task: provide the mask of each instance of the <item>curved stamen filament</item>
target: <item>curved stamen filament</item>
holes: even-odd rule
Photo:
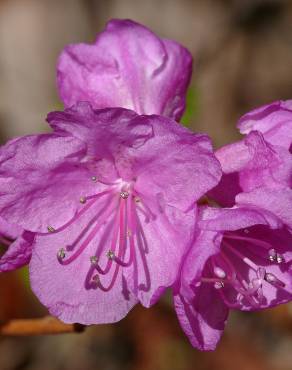
[[[232,277],[230,281],[235,290],[246,298],[250,303],[252,305],[258,304],[258,303],[254,296],[251,296],[249,289],[250,289],[248,284],[239,272],[235,272],[235,270],[231,262],[227,256],[223,251],[221,251],[221,255],[225,261],[231,269],[232,273]],[[229,248],[230,246],[233,253],[234,252],[234,248],[230,245],[228,244]],[[239,283],[242,286],[238,286]],[[226,245],[226,241],[224,244]]]
[[[141,208],[134,205],[136,204],[132,203],[133,208],[132,215],[132,222],[135,222],[135,226],[136,244],[137,245],[144,272],[145,282],[145,284],[139,284],[138,288],[145,291],[149,290],[150,288],[151,281],[150,280],[150,275],[149,270],[147,265],[146,254],[148,251],[148,246],[146,240],[140,220],[138,216],[137,212]],[[149,206],[146,206],[150,213],[153,215],[153,214],[148,207]],[[137,259],[136,262],[137,264]],[[137,277],[138,279],[138,274]]]
[[[99,221],[98,222],[92,230],[84,241],[76,252],[68,258],[66,259],[59,259],[59,262],[64,265],[70,264],[73,261],[80,255],[93,239],[96,235],[100,228],[100,227],[107,218],[112,211],[112,209],[111,208],[110,212],[105,212],[111,203],[108,203],[99,213],[97,217],[94,219]],[[88,231],[87,227],[86,229],[86,233]],[[103,215],[102,216],[102,217],[99,216]],[[79,239],[79,238],[80,237],[76,238]]]
[[[245,237],[236,235],[231,235],[226,233],[225,232],[224,237],[229,239],[238,240],[247,241],[254,244],[269,250],[270,248],[271,250],[272,246],[270,243],[264,241],[249,237]]]
[[[127,242],[125,237],[126,235],[126,223],[125,219],[127,219],[127,208],[127,198],[120,200],[119,211],[117,215],[117,228],[115,232],[114,231],[114,236],[112,240],[112,248],[113,257],[109,258],[107,266],[111,266],[113,261],[120,261],[121,263],[116,263],[113,275],[109,284],[107,287],[102,284],[100,280],[97,282],[97,286],[103,291],[106,292],[112,289],[116,281],[120,267],[122,266],[122,261],[121,258],[123,258],[125,253],[126,243]],[[116,244],[118,239],[118,232],[119,234],[119,242],[118,255],[117,257],[113,254],[116,248]],[[104,274],[110,271],[106,269],[102,271]]]
[[[247,264],[250,267],[254,270],[257,271],[258,267],[257,265],[253,263],[250,259],[246,257],[240,252],[230,244],[228,242],[224,241],[223,240],[223,244],[229,248],[232,252],[234,254]]]
[[[102,197],[104,195],[112,193],[112,190],[108,190],[101,193],[91,196],[93,197],[91,202],[88,203],[78,212],[66,223],[57,229],[52,228],[51,226],[47,228],[51,228],[52,231],[51,232],[43,233],[37,233],[37,235],[42,236],[51,235],[52,233],[55,234],[63,231],[71,225],[76,221],[96,202],[98,198]],[[88,198],[90,197],[84,197],[84,199],[90,199]]]
[[[119,225],[121,206],[121,202],[119,199],[119,206],[118,204],[119,213],[118,211],[115,217],[115,220],[113,228],[113,234],[111,244],[110,252],[114,254],[115,252],[118,238],[119,230]],[[112,258],[108,258],[106,265],[104,269],[102,268],[97,264],[95,267],[99,274],[104,275],[106,275],[110,270],[113,263],[113,259]],[[101,249],[99,252],[99,256],[101,253]]]
[[[13,240],[10,240],[10,239],[3,236],[0,236],[0,244],[2,244],[6,246],[10,246],[11,244],[12,242],[13,244]]]
[[[66,246],[66,250],[69,251],[74,249],[74,248],[82,239],[87,233],[88,231],[96,221],[99,221],[99,224],[101,224],[99,218],[106,210],[109,207],[113,200],[114,199],[110,198],[105,205],[101,211],[90,220],[86,226],[78,236],[71,244]],[[111,214],[114,211],[115,207],[112,207],[112,211]],[[109,214],[108,217],[110,216]]]

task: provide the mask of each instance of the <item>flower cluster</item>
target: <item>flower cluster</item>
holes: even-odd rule
[[[65,105],[64,112],[50,112],[47,117],[51,133],[15,138],[0,148],[0,241],[7,249],[0,259],[0,273],[29,264],[31,286],[36,295],[52,314],[67,323],[93,324],[114,322],[122,319],[138,301],[146,307],[153,305],[168,288],[172,288],[175,308],[182,327],[194,346],[205,351],[214,349],[222,333],[230,308],[242,310],[257,310],[290,301],[292,296],[292,211],[292,167],[291,154],[292,132],[292,102],[277,102],[248,113],[239,120],[239,131],[245,135],[242,140],[214,151],[208,136],[191,132],[178,123],[185,109],[185,96],[191,74],[192,60],[190,53],[176,42],[159,38],[148,29],[132,21],[111,20],[92,45],[80,44],[67,46],[58,59],[57,76],[59,94]],[[213,206],[199,202],[203,197],[212,201]]]

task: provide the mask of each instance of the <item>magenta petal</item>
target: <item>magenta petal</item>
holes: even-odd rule
[[[210,139],[205,135],[200,135],[194,134],[184,128],[173,121],[158,116],[148,118],[148,123],[153,125],[153,139],[146,142],[136,150],[137,154],[136,158],[137,170],[137,190],[149,197],[156,193],[161,193],[164,198],[164,202],[184,211],[193,206],[195,202],[209,190],[217,184],[221,176],[221,168],[213,153]]]
[[[283,147],[269,144],[260,132],[253,131],[242,140],[233,144],[227,145],[219,149],[215,154],[222,167],[223,173],[220,183],[208,194],[220,204],[224,206],[233,206],[235,202],[235,198],[238,193],[245,192],[249,192],[255,189],[263,187],[268,187],[272,189],[278,189],[286,188],[291,186],[291,176],[292,166],[291,155],[287,149]]]
[[[184,213],[172,207],[167,206],[162,213],[154,220],[147,222],[140,217],[140,225],[137,230],[135,260],[133,269],[125,272],[128,281],[130,289],[138,298],[142,305],[148,307],[154,304],[164,292],[166,288],[173,285],[177,277],[180,266],[180,262],[185,254],[192,240],[194,227],[195,219],[193,210],[188,213]]]
[[[269,212],[275,215],[280,220],[285,224],[292,230],[292,190],[287,188],[279,189],[260,188],[248,193],[241,193],[237,195],[236,200],[237,204],[241,206],[253,207],[257,207],[261,209]]]
[[[292,139],[292,100],[286,101],[277,101],[253,110],[241,117],[238,123],[238,126],[242,134],[247,134],[254,130],[259,131],[264,134],[265,140],[266,140],[274,145],[282,146],[288,149],[291,147]]]
[[[13,140],[1,148],[0,155],[0,161],[1,165],[0,176],[1,195],[0,200],[1,215],[7,220],[31,231],[47,231],[48,226],[58,227],[67,221],[73,216],[80,205],[79,200],[82,195],[92,193],[96,186],[90,179],[91,173],[80,163],[86,153],[86,146],[81,142],[73,137],[44,134],[45,135],[28,136]]]
[[[239,173],[239,182],[241,187],[244,191],[248,191],[260,186],[265,185],[276,187],[276,186],[289,185],[291,180],[291,171],[292,169],[290,153],[286,150],[280,147],[273,146],[264,140],[263,135],[255,131],[247,135],[242,141],[232,144],[224,146],[216,152],[216,156],[220,162],[223,172],[226,174],[237,172]]]
[[[0,236],[3,236],[13,240],[17,238],[22,232],[23,230],[21,227],[14,224],[11,224],[6,221],[1,217],[0,218]]]
[[[219,295],[210,284],[205,284],[194,290],[194,296],[191,301],[187,301],[184,296],[179,294],[174,296],[174,304],[177,316],[181,326],[191,343],[193,347],[207,351],[215,350],[218,342],[222,335],[228,315],[229,310],[221,299]]]
[[[70,134],[87,143],[88,154],[96,159],[104,157],[115,160],[115,167],[120,177],[126,180],[135,177],[136,179],[135,186],[136,190],[148,198],[162,196],[164,202],[185,211],[210,189],[217,184],[221,176],[221,170],[220,165],[214,155],[210,140],[206,135],[195,134],[174,121],[164,117],[154,115],[150,116],[139,116],[132,111],[119,108],[99,110],[93,110],[89,103],[80,103],[64,112],[53,112],[49,114],[48,120],[53,128],[61,134]]]
[[[122,107],[131,109],[140,114],[161,114],[178,120],[182,115],[185,105],[185,94],[190,78],[192,66],[192,59],[190,53],[180,45],[172,41],[160,39],[148,29],[130,20],[111,20],[104,31],[98,35],[95,44],[80,44],[70,45],[65,48],[59,59],[57,80],[60,94],[65,106],[69,107],[80,101],[89,101],[96,108]]]
[[[23,232],[8,248],[6,252],[0,259],[0,272],[5,272],[9,271],[14,270],[28,264],[31,257],[32,251],[32,245],[34,237],[34,234],[29,232]]]
[[[199,223],[199,227],[205,230],[222,231],[228,231],[247,228],[256,224],[263,225],[267,225],[274,229],[279,228],[283,226],[282,222],[272,213],[264,209],[250,207],[246,204],[241,204],[241,206],[228,209],[229,208],[217,208],[207,207],[202,211],[201,216],[202,218]]]
[[[201,231],[198,235],[193,245],[185,259],[181,272],[180,279],[174,288],[174,300],[176,312],[183,330],[185,332],[193,346],[202,350],[214,350],[222,334],[228,314],[228,309],[220,298],[212,285],[208,283],[201,283],[202,274],[206,263],[210,256],[218,253],[220,247],[221,237],[217,232]]]

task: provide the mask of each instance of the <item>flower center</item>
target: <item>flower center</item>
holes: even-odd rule
[[[263,288],[265,282],[280,290],[288,291],[286,284],[277,277],[274,272],[269,271],[269,266],[274,265],[286,265],[284,257],[268,242],[249,236],[250,230],[246,229],[241,232],[225,232],[221,244],[221,250],[219,254],[211,257],[209,266],[213,276],[202,278],[202,282],[212,283],[216,289],[220,292],[221,296],[227,305],[231,307],[237,307],[241,304],[243,300],[251,306],[256,308],[263,304],[265,298]],[[235,289],[235,303],[230,301],[228,297],[232,296],[234,299],[234,294],[230,294],[230,288]]]
[[[110,291],[114,286],[121,268],[128,268],[132,266],[134,271],[138,271],[138,265],[144,269],[145,283],[139,285],[137,275],[135,279],[134,289],[150,290],[150,280],[146,257],[148,250],[147,242],[144,233],[140,219],[142,217],[146,223],[154,221],[156,217],[150,209],[141,195],[134,188],[134,182],[126,182],[119,180],[112,184],[108,184],[108,188],[104,191],[97,194],[86,196],[82,196],[79,200],[83,207],[69,222],[57,229],[48,226],[49,233],[60,233],[73,225],[81,229],[78,235],[70,244],[58,249],[56,255],[60,264],[64,266],[69,265],[85,252],[89,248],[90,252],[95,244],[95,253],[90,253],[88,260],[88,271],[85,283],[86,289],[94,289],[98,288],[105,292]],[[93,216],[83,227],[79,226],[81,218],[90,210]]]

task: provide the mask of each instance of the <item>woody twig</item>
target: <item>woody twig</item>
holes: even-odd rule
[[[50,335],[70,333],[79,333],[83,331],[85,327],[80,324],[66,324],[50,316],[34,319],[14,319],[0,325],[0,335],[11,336],[23,336],[46,335]]]

